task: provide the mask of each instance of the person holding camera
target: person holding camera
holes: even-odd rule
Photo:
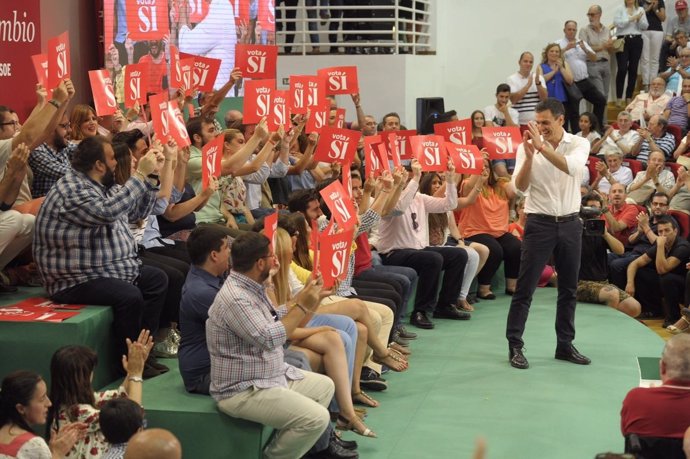
[[[641,311],[640,303],[634,298],[622,290],[607,281],[609,269],[607,259],[607,250],[619,255],[624,253],[624,245],[608,231],[604,222],[600,217],[604,200],[596,193],[592,192],[582,197],[582,206],[580,214],[584,221],[583,226],[581,256],[581,260],[586,260],[590,262],[580,264],[579,278],[576,293],[577,301],[590,303],[603,304],[618,310],[632,317],[636,317]]]

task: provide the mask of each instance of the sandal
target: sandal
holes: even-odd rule
[[[388,353],[386,355],[382,356],[373,355],[371,359],[375,363],[389,367],[392,371],[401,372],[407,370],[408,364],[406,360],[399,354],[392,349],[388,349]]]
[[[395,342],[391,342],[388,347],[391,351],[394,351],[401,355],[401,357],[407,360],[407,357],[412,354],[410,350],[403,346],[402,346]]]
[[[466,312],[474,312],[475,308],[470,304],[470,302],[465,299],[461,300],[456,301],[456,307],[460,310]]]
[[[667,331],[673,334],[678,334],[683,333],[689,330],[690,326],[690,322],[685,316],[681,316],[681,318],[674,324],[666,327]],[[685,325],[681,327],[682,323]]]
[[[356,423],[345,418],[341,415],[339,415],[336,424],[336,429],[340,430],[351,431],[361,436],[372,438],[376,438],[378,436],[370,429],[360,420],[359,423],[365,428],[362,430],[358,427]]]
[[[365,392],[360,390],[361,391],[352,393],[352,400],[354,404],[364,405],[373,408],[379,407],[379,403],[376,400],[372,398]]]

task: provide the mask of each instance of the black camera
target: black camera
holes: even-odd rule
[[[600,219],[602,213],[600,208],[587,206],[582,206],[580,210],[580,216],[583,221],[583,231],[586,236],[603,236],[605,231],[605,221]]]

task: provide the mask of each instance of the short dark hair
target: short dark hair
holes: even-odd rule
[[[234,270],[240,273],[245,273],[251,270],[257,260],[268,255],[270,242],[268,238],[261,234],[253,232],[246,232],[237,237],[233,243],[231,254],[231,261]]]
[[[186,242],[187,249],[191,262],[195,265],[203,265],[212,251],[220,251],[223,241],[227,239],[230,233],[226,227],[215,224],[205,224],[197,227],[191,232]]]
[[[111,143],[108,139],[99,135],[86,138],[82,140],[74,153],[71,164],[74,169],[85,174],[92,170],[94,164],[98,161],[105,162],[104,146]]]
[[[389,117],[396,117],[400,123],[401,119],[397,112],[391,112],[386,114],[385,114],[382,119],[382,124],[386,122],[384,121]]]
[[[298,233],[298,230],[294,223],[290,220],[289,216],[283,213],[279,213],[277,223],[278,227],[284,229],[291,237]],[[253,232],[260,233],[265,227],[265,217],[260,217],[262,218],[257,219],[251,229]]]
[[[581,205],[586,206],[589,201],[596,201],[603,205],[603,201],[601,197],[598,193],[594,192],[589,192],[583,196],[581,200]]]
[[[0,105],[0,120],[4,119],[4,114],[7,113],[12,113],[13,110],[10,108],[6,106],[2,105]]]
[[[288,201],[288,210],[291,212],[296,212],[305,213],[308,207],[309,203],[315,200],[320,200],[314,189],[303,189],[301,190],[297,190],[290,194]]]
[[[126,443],[137,431],[143,427],[144,415],[143,409],[140,405],[126,397],[122,397],[109,400],[100,408],[99,419],[100,428],[106,440],[111,444]]]
[[[202,123],[203,121],[201,117],[192,117],[187,120],[186,127],[188,135],[193,144],[194,140],[193,137],[195,134],[201,137],[202,133]]]
[[[134,151],[136,146],[137,141],[141,139],[147,139],[143,132],[139,129],[134,129],[132,130],[119,132],[112,137],[112,142],[115,143],[120,142],[124,143],[128,146],[130,150]]]
[[[658,122],[661,127],[663,132],[666,132],[668,127],[668,120],[661,116],[658,116]]]
[[[667,205],[670,201],[670,199],[669,197],[665,192],[661,192],[657,191],[652,195],[652,199],[656,197],[662,197],[666,199]]]
[[[566,20],[564,24],[564,28],[565,26],[566,28],[569,23],[573,23],[576,27],[577,26],[577,22],[574,20]]]
[[[17,404],[28,406],[34,395],[37,385],[42,379],[39,374],[31,371],[20,370],[9,374],[2,380],[2,384],[0,390],[0,426],[10,423],[14,423],[19,427],[27,431],[32,432],[32,430],[28,423],[20,413],[15,409]]]
[[[678,227],[676,221],[669,215],[661,215],[657,221],[657,227],[662,224],[670,224],[674,229],[678,229]]]
[[[554,98],[550,97],[538,103],[535,108],[535,112],[541,112],[550,111],[554,117],[561,116],[565,114],[565,110],[563,104],[558,100]]]
[[[505,83],[502,83],[498,85],[496,89],[496,95],[503,92],[511,92],[511,89],[509,85]]]

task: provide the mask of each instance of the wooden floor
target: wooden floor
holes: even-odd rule
[[[662,327],[663,321],[662,319],[646,319],[640,321],[657,334],[663,339],[666,340],[673,336],[671,333]]]

